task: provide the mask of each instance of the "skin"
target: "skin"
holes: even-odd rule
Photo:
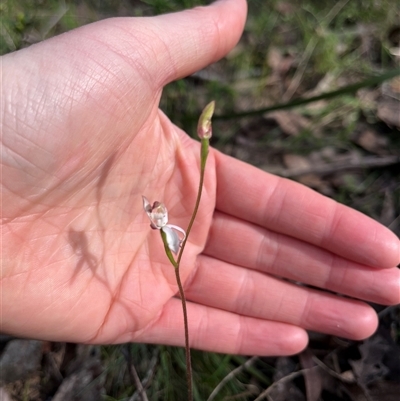
[[[225,0],[206,7],[158,17],[110,19],[91,24],[3,57],[1,82],[2,144],[2,205],[1,332],[41,339],[93,343],[145,342],[184,345],[183,317],[173,269],[165,255],[159,232],[151,229],[140,196],[166,203],[170,223],[186,228],[195,202],[199,173],[199,143],[190,139],[158,109],[162,88],[167,83],[191,73],[223,57],[237,43],[245,23],[246,3],[241,0]],[[368,338],[377,328],[377,315],[364,300],[388,305],[400,303],[399,248],[399,239],[386,228],[367,217],[291,181],[274,176],[211,149],[207,167],[202,203],[182,260],[181,274],[187,296],[191,347],[221,352],[266,355],[285,355],[301,351],[307,345],[307,329],[355,339]],[[298,285],[294,281],[313,285],[313,289]]]

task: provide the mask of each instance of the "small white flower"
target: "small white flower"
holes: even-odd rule
[[[151,222],[151,227],[154,229],[160,229],[165,226],[168,222],[168,212],[164,204],[157,201],[154,202],[152,207],[146,197],[142,196],[143,202],[143,206]]]
[[[143,206],[150,220],[150,224],[151,228],[156,229],[161,229],[165,234],[167,239],[167,243],[171,251],[177,254],[182,243],[185,239],[186,235],[185,231],[181,228],[174,225],[168,224],[168,213],[167,209],[163,203],[155,201],[152,206],[146,197],[142,196],[143,202]],[[181,240],[177,232],[177,231],[181,233],[183,237]]]

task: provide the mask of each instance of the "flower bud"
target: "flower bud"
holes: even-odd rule
[[[212,134],[212,126],[211,119],[214,112],[215,106],[215,101],[212,101],[204,108],[200,116],[198,123],[197,130],[198,136],[202,139],[207,139],[211,138]]]

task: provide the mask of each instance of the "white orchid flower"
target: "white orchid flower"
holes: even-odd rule
[[[167,239],[167,243],[170,250],[176,254],[177,254],[182,243],[185,239],[186,235],[185,231],[181,228],[172,224],[168,224],[168,213],[167,209],[163,203],[155,201],[152,206],[146,197],[142,195],[143,202],[143,206],[151,222],[150,226],[154,229],[161,229],[165,234]],[[181,233],[183,237],[180,238],[177,231]]]

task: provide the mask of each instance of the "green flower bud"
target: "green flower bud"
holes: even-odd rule
[[[198,123],[197,130],[198,136],[202,139],[207,139],[211,138],[212,134],[212,128],[211,119],[214,112],[215,106],[215,101],[212,101],[204,108],[200,116]]]

